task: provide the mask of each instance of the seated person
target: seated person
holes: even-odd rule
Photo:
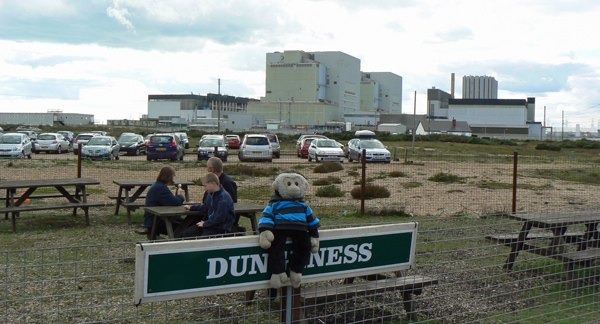
[[[190,206],[185,204],[184,208],[188,210],[205,212],[207,215],[204,219],[185,229],[182,233],[182,237],[208,236],[229,233],[236,218],[234,208],[234,204],[231,197],[228,192],[224,190],[219,181],[219,178],[213,173],[209,173],[202,177],[202,182],[207,194],[202,204]]]
[[[222,187],[229,193],[234,203],[237,203],[237,185],[233,179],[223,171],[223,163],[221,159],[217,157],[211,157],[207,162],[207,171],[216,174]]]
[[[147,194],[145,206],[147,207],[160,206],[181,206],[185,200],[184,196],[181,194],[183,190],[181,188],[177,188],[175,194],[172,193],[168,186],[174,184],[175,170],[172,166],[165,166],[160,171],[154,184],[150,188]],[[155,216],[149,212],[145,212],[144,217],[144,223],[145,231],[138,233],[143,234],[147,234],[150,238],[150,233]],[[156,230],[157,234],[167,234],[167,230],[165,221],[161,219],[157,219],[157,225]],[[178,222],[174,222],[174,224],[178,224]]]

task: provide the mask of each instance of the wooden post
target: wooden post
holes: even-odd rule
[[[366,149],[362,149],[361,162],[362,169],[361,190],[361,215],[364,215],[365,201],[366,181]]]
[[[81,151],[83,146],[82,143],[78,143],[78,162],[77,177],[80,178],[81,178]]]
[[[512,207],[512,213],[514,214],[516,213],[516,209],[517,189],[517,176],[518,156],[518,152],[514,152],[514,156],[513,175],[513,186]]]

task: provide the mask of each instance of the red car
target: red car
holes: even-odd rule
[[[229,147],[233,149],[239,149],[240,147],[240,139],[238,135],[226,135],[226,138],[228,142]]]
[[[317,138],[308,137],[303,139],[302,139],[301,143],[297,149],[298,149],[297,155],[302,158],[308,157],[308,149],[312,141],[316,140]]]

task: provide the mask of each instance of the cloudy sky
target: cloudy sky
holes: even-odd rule
[[[403,77],[403,112],[413,113],[415,90],[417,113],[426,113],[426,90],[433,86],[450,92],[450,73],[456,73],[456,92],[460,98],[463,75],[493,75],[499,83],[499,99],[536,97],[536,120],[542,122],[546,105],[546,124],[560,128],[563,110],[568,129],[579,123],[582,128],[600,127],[600,0],[512,0],[498,1],[476,0],[218,0],[0,0],[0,112],[45,112],[49,110],[95,114],[97,122],[125,118],[136,119],[147,112],[147,94],[195,94],[218,93],[217,79],[221,78],[221,93],[236,96],[259,98],[265,94],[265,53],[288,50],[321,51],[341,51],[361,59],[361,71],[390,71]]]

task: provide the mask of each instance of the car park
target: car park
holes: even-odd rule
[[[333,161],[343,163],[344,161],[344,151],[340,148],[339,144],[335,140],[327,139],[314,139],[310,144],[308,151],[308,161],[314,160],[317,162],[328,162]]]
[[[351,140],[350,140],[347,146],[348,155],[348,159],[351,163],[354,160],[361,161],[363,152],[363,148],[365,151],[365,162],[380,162],[391,163],[391,154],[387,149],[379,140],[373,139],[362,139],[356,138]]]
[[[101,136],[108,136],[108,133],[105,131],[92,131],[88,132],[90,133]]]
[[[228,142],[230,148],[235,149],[239,149],[241,141],[239,136],[237,135],[226,135],[226,138]]]
[[[0,158],[25,158],[26,155],[30,160],[32,157],[32,143],[30,139],[26,134],[20,133],[6,133],[0,137]]]
[[[62,134],[56,133],[43,133],[37,136],[37,140],[33,142],[34,148],[34,152],[37,153],[44,152],[48,153],[52,152],[58,154],[64,152],[69,153],[71,147],[70,143]]]
[[[73,142],[73,151],[75,155],[77,155],[79,150],[79,145],[86,145],[90,139],[97,135],[96,134],[90,133],[81,133],[76,136],[74,141]]]
[[[166,133],[164,134],[154,134],[150,136],[147,143],[147,147],[146,156],[148,161],[162,159],[169,159],[173,161],[179,160],[183,160],[185,153],[185,149],[180,140],[178,136],[172,133]]]
[[[56,133],[63,135],[69,142],[72,145],[73,142],[75,137],[74,133],[70,131],[59,131]]]
[[[175,132],[175,133],[179,138],[183,145],[185,149],[188,149],[189,147],[189,138],[187,134],[188,133],[182,132]]]
[[[269,140],[267,136],[263,135],[255,134],[248,134],[244,136],[241,144],[239,154],[239,160],[243,162],[248,161],[264,160],[265,161],[272,162],[273,153],[271,145]]]
[[[278,158],[280,158],[280,142],[278,136],[275,134],[266,134],[267,138],[268,137],[272,147],[273,153],[273,157]]]
[[[306,157],[308,153],[307,150],[308,150],[308,146],[307,144],[305,151],[304,149],[304,154],[302,154],[304,142],[304,139],[311,137],[309,138],[329,139],[325,136],[321,135],[301,135],[299,139],[297,140],[296,144],[297,156],[300,157]]]
[[[217,136],[213,137],[207,137],[201,141],[198,147],[198,160],[208,160],[210,157],[215,156],[215,147],[217,151],[217,155],[222,161],[226,162],[228,158],[228,151],[222,136]]]
[[[93,136],[88,142],[82,149],[81,156],[82,158],[98,160],[119,160],[120,146],[118,142],[114,137],[106,136]]]
[[[120,147],[120,151],[129,155],[133,155],[137,156],[141,154],[145,154],[147,146],[143,136],[139,134],[131,133],[122,133],[118,140]]]

